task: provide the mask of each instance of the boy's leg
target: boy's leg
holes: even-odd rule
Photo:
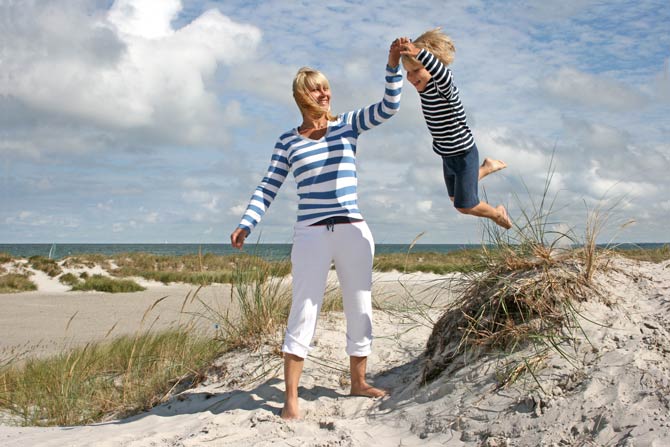
[[[504,206],[500,205],[494,208],[486,202],[481,201],[479,204],[474,207],[468,208],[457,208],[458,211],[464,214],[488,218],[498,225],[506,229],[510,229],[512,225],[511,221]]]
[[[336,225],[334,231],[336,246],[334,250],[334,261],[343,296],[343,305],[347,323],[347,339],[346,352],[350,355],[351,378],[351,394],[360,396],[377,397],[384,396],[386,392],[368,384],[365,377],[367,362],[367,356],[371,353],[372,331],[372,306],[371,297],[372,275],[372,267],[374,251],[374,241],[365,221],[351,224]]]
[[[455,173],[454,190],[454,206],[459,212],[479,217],[483,217],[491,219],[498,225],[507,229],[511,228],[511,222],[504,206],[500,205],[494,208],[487,203],[480,200],[478,196],[478,182],[481,169],[478,162],[478,154],[477,147],[475,145],[466,155],[445,159],[445,166],[449,165],[450,169]],[[489,163],[489,167],[494,165]],[[495,165],[500,169],[499,165]]]
[[[479,168],[479,172],[478,179],[480,180],[490,174],[499,170],[503,169],[507,167],[506,163],[501,160],[496,160],[489,158],[485,158],[483,162]]]

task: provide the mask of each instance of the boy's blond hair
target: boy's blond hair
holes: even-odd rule
[[[443,64],[448,65],[452,63],[454,59],[456,49],[454,44],[450,37],[442,32],[440,27],[433,29],[425,32],[411,42],[418,48],[427,50],[440,60]],[[403,63],[409,62],[413,65],[421,63],[416,58],[406,55],[402,55]]]
[[[303,115],[320,117],[325,115],[326,119],[330,121],[336,120],[336,117],[331,114],[329,110],[325,109],[314,100],[309,93],[311,89],[322,87],[330,89],[329,83],[326,77],[318,70],[308,67],[302,67],[297,72],[292,85],[293,95],[297,105]]]

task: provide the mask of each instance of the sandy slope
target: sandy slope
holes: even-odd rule
[[[670,446],[670,262],[654,264],[617,260],[606,274],[598,277],[613,307],[594,299],[582,308],[584,331],[590,343],[584,339],[573,356],[581,360],[576,367],[554,354],[539,377],[540,390],[532,379],[521,380],[508,388],[496,390],[496,371],[506,359],[491,355],[472,362],[450,377],[443,377],[422,388],[417,384],[421,353],[431,328],[416,323],[418,312],[402,315],[376,311],[374,352],[370,359],[371,381],[392,391],[391,397],[378,400],[347,396],[347,359],[344,350],[343,320],[338,313],[323,319],[318,331],[314,353],[306,362],[301,392],[302,421],[286,423],[277,416],[282,400],[281,362],[267,353],[236,353],[220,359],[221,375],[150,412],[125,420],[82,427],[52,428],[25,428],[0,426],[0,445],[81,446],[87,445],[116,446],[438,446],[541,446],[605,445],[620,446]],[[414,288],[424,290],[425,282]]]

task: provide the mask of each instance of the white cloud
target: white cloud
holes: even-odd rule
[[[615,111],[628,111],[648,105],[649,99],[633,88],[621,82],[603,77],[583,72],[570,68],[562,68],[555,75],[544,80],[542,86],[549,94],[561,101],[588,107],[605,109]]]
[[[221,137],[220,127],[225,115],[209,84],[218,66],[237,63],[253,56],[262,34],[256,27],[235,22],[214,9],[207,11],[182,28],[174,31],[170,21],[181,8],[180,1],[117,0],[106,16],[95,15],[86,22],[80,16],[77,24],[83,31],[64,20],[47,19],[36,6],[34,12],[40,19],[31,24],[38,36],[24,36],[33,43],[28,46],[8,47],[5,58],[10,61],[7,85],[3,87],[3,92],[38,110],[108,129],[146,129],[161,136],[169,135],[172,140],[193,143],[211,140],[210,136]],[[86,37],[101,36],[116,43],[119,50],[103,60],[78,56],[78,48],[61,37],[75,34]],[[56,51],[51,51],[49,40],[58,34]],[[236,112],[234,104],[228,112]]]

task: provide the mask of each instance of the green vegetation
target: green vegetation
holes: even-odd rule
[[[72,287],[72,291],[90,291],[92,290],[111,293],[135,292],[145,290],[145,288],[141,286],[134,281],[130,280],[118,279],[108,277],[101,275],[94,275],[87,278],[82,282],[77,281]]]
[[[479,271],[483,269],[483,251],[479,249],[464,249],[447,253],[421,252],[410,252],[406,254],[383,254],[375,256],[374,265],[374,270],[385,272],[394,270],[405,273],[410,272],[427,272],[439,274],[443,274],[457,272],[466,272]]]
[[[666,244],[659,248],[649,249],[638,248],[640,249],[619,249],[614,246],[613,251],[627,258],[641,261],[645,261],[659,263],[670,259],[670,245]]]
[[[261,345],[267,343],[279,345],[279,338],[287,320],[291,301],[291,292],[283,277],[286,273],[286,263],[269,263],[255,257],[241,258],[235,265],[231,275],[232,307],[215,308],[199,300],[206,310],[201,316],[213,322],[218,329],[218,336],[227,350],[239,348],[257,348]]]
[[[55,260],[49,259],[42,256],[31,256],[28,260],[31,267],[37,270],[42,271],[46,273],[51,277],[55,277],[62,273],[62,269]]]
[[[143,253],[132,253],[115,256],[112,261],[119,267],[111,272],[119,277],[136,276],[165,283],[176,282],[183,282],[198,285],[208,285],[212,283],[233,283],[242,281],[253,282],[255,277],[254,270],[269,271],[278,276],[286,276],[290,271],[290,263],[286,261],[278,261],[274,262],[266,261],[259,257],[245,254],[226,256],[220,256],[212,254],[176,256],[162,256]]]
[[[574,365],[580,365],[580,360],[567,352],[576,352],[577,336],[583,333],[577,308],[579,303],[591,299],[603,298],[596,283],[592,279],[610,252],[596,250],[595,241],[610,214],[599,209],[587,213],[585,236],[581,242],[569,231],[556,231],[553,213],[554,200],[549,200],[548,193],[553,172],[551,166],[543,195],[538,203],[531,199],[529,209],[520,205],[520,216],[515,219],[514,228],[506,232],[486,221],[486,237],[495,249],[483,249],[485,270],[474,274],[465,274],[450,285],[455,296],[435,325],[426,347],[422,376],[423,383],[431,382],[443,374],[452,374],[485,352],[500,352],[506,360],[496,375],[500,387],[509,385],[522,375],[528,373],[537,381],[535,372],[542,368],[547,357],[552,351],[567,359]]]
[[[0,293],[12,293],[26,291],[30,291],[37,290],[37,286],[29,279],[29,275],[25,274],[18,274],[13,273],[9,274],[0,275]]]
[[[80,281],[78,277],[72,273],[68,273],[61,275],[59,278],[59,282],[66,285],[73,286],[77,285]]]
[[[14,258],[9,254],[4,252],[0,252],[0,263],[6,263],[12,261]]]
[[[46,359],[32,359],[19,366],[10,366],[0,369],[0,408],[6,410],[19,417],[23,425],[73,425],[97,422],[110,417],[124,417],[147,409],[166,400],[176,392],[198,384],[205,376],[206,371],[219,354],[219,343],[212,340],[194,335],[191,330],[181,328],[156,334],[145,333],[127,337],[122,337],[108,343],[90,344],[55,357]]]

